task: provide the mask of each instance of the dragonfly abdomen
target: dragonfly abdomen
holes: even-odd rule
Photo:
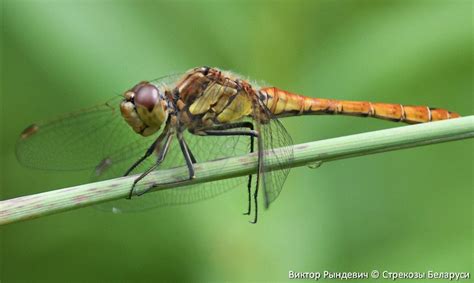
[[[301,115],[313,115],[336,114],[369,117],[408,123],[421,123],[460,117],[457,113],[438,108],[432,108],[425,106],[410,106],[399,104],[376,103],[361,101],[351,101],[331,99],[313,98],[287,92],[274,87],[264,88],[260,90],[260,97],[273,114],[278,117],[283,117]]]

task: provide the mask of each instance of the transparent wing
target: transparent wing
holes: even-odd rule
[[[150,82],[154,84],[158,87],[163,87],[169,89],[173,88],[175,85],[179,80],[180,79],[184,77],[184,73],[174,73],[176,74],[171,74],[164,76],[160,77],[150,81]]]
[[[211,198],[239,186],[243,189],[247,187],[242,184],[247,184],[247,177],[240,177],[217,181],[168,189],[157,192],[148,193],[138,197],[134,197],[130,200],[124,199],[100,204],[96,206],[102,210],[117,212],[128,212],[139,211],[163,206],[190,203]],[[187,144],[198,162],[201,162],[246,154],[250,152],[250,138],[246,137],[233,136],[225,137],[197,136],[186,132],[184,136]],[[140,154],[136,155],[130,155],[130,157],[108,168],[95,177],[96,180],[107,179],[117,176],[121,176],[145,151],[152,142],[151,140],[149,144],[140,144]],[[174,138],[170,146],[170,149],[164,161],[156,170],[167,169],[185,165],[185,161],[182,153],[176,138]],[[130,174],[138,174],[150,167],[156,162],[156,156],[152,155],[146,160]],[[146,182],[152,178],[148,176],[142,181]]]
[[[121,98],[117,96],[103,104],[68,114],[53,120],[34,124],[23,131],[16,145],[16,154],[19,162],[27,167],[52,170],[81,170],[95,167],[103,157],[118,148],[123,147],[138,137],[122,119],[118,108]],[[121,139],[109,139],[113,135],[120,135]]]
[[[263,190],[265,207],[268,208],[270,204],[279,196],[290,170],[288,166],[289,162],[293,157],[293,149],[291,148],[293,142],[291,137],[285,128],[277,118],[273,116],[268,108],[262,103],[260,106],[261,110],[266,117],[267,123],[261,123],[257,125],[263,142],[264,150],[272,153],[273,159],[267,158],[268,154],[263,154],[263,173],[261,178],[263,179]]]
[[[123,96],[116,96],[105,103],[89,108],[67,114],[52,120],[40,122],[30,126],[22,132],[16,146],[16,153],[18,161],[25,166],[32,168],[52,170],[80,170],[93,168],[98,166],[98,170],[112,161],[109,159],[113,156],[113,162],[116,163],[134,154],[155,137],[145,138],[135,133],[121,117],[119,106]],[[169,87],[182,75],[176,74],[162,77],[151,81],[159,87]]]

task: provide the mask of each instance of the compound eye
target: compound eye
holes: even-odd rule
[[[142,86],[135,91],[135,95],[134,100],[135,104],[138,105],[145,107],[148,111],[152,111],[155,106],[158,102],[159,98],[159,92],[157,88],[153,85],[151,84],[147,84]]]

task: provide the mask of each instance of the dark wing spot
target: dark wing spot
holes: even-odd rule
[[[27,127],[27,128],[23,130],[20,136],[21,139],[25,139],[31,136],[37,132],[38,132],[39,128],[39,126],[35,124],[33,124]]]

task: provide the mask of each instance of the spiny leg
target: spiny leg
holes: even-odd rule
[[[179,144],[184,156],[189,172],[189,181],[195,177],[193,164],[197,162],[190,150],[181,132],[177,134]],[[172,135],[169,135],[162,150],[160,152],[156,163],[145,171],[142,175],[135,180],[132,189],[130,193],[130,198],[133,193],[133,188],[136,184],[138,182],[151,172],[156,169],[159,165],[164,159],[169,148],[172,139]],[[148,192],[154,186],[152,186],[136,194],[138,197]],[[173,183],[179,183],[185,181],[179,181],[177,182],[170,182]],[[164,185],[169,183],[161,183]]]
[[[248,207],[247,212],[244,213],[244,215],[250,215],[251,211],[251,195],[252,177],[254,175],[250,174],[248,176],[247,192],[248,198]],[[251,143],[250,144],[250,153],[253,153],[254,151],[254,136],[250,136]],[[253,131],[253,128],[252,129]]]
[[[248,128],[252,131],[254,130],[254,126],[253,123],[249,122],[238,122],[236,123],[228,124],[220,126],[214,127],[213,130],[227,130],[235,128]],[[249,174],[248,177],[248,182],[247,186],[248,192],[248,207],[247,212],[243,213],[245,215],[250,215],[251,211],[251,194],[252,178],[253,174]],[[250,153],[254,153],[254,135],[250,135]]]
[[[194,172],[193,159],[196,160],[190,156],[193,154],[190,154],[189,148],[188,148],[183,136],[183,134],[181,131],[177,133],[178,141],[182,152],[185,159],[186,164],[188,168],[189,175],[189,179],[193,179],[195,176]]]
[[[134,169],[151,155],[155,149],[157,144],[159,140],[159,138],[157,138],[151,145],[147,150],[143,156],[138,160],[130,167],[127,170],[123,176],[128,176]]]
[[[137,178],[134,181],[128,197],[128,199],[132,199],[131,198],[134,193],[134,189],[137,183],[154,170],[160,165],[165,158],[172,140],[172,135],[170,134],[166,134],[165,137],[165,141],[158,154],[157,161]],[[139,196],[149,191],[149,188],[135,195]]]
[[[186,146],[187,150],[188,151],[193,164],[196,164],[197,162],[197,161],[189,147],[187,143],[184,139],[183,137],[184,145]]]
[[[250,122],[242,122],[230,124],[214,127],[211,129],[203,131],[208,135],[220,136],[239,135],[243,135],[250,136],[251,143],[250,144],[250,153],[254,153],[254,138],[258,136],[258,132],[254,131],[254,125]],[[248,210],[243,215],[250,215],[251,211],[251,194],[252,178],[252,174],[248,174],[248,182],[247,186],[248,192]],[[234,128],[249,128],[249,131],[227,131]]]
[[[258,204],[257,199],[261,176],[261,174],[263,171],[263,142],[262,138],[258,135],[258,159],[257,176],[256,185],[254,195],[254,199],[255,213],[254,220],[250,223],[254,224],[257,223],[258,211]]]
[[[127,170],[123,176],[127,176],[139,165],[151,155],[156,148],[157,145],[161,144],[162,141],[169,135],[168,132],[168,125],[154,142],[151,145],[147,150],[143,156],[138,160],[128,169]]]

